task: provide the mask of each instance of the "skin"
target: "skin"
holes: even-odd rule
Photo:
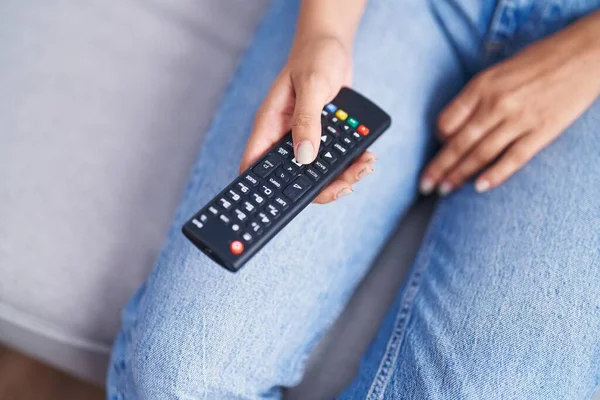
[[[266,98],[257,113],[253,129],[240,165],[240,171],[244,170],[258,159],[291,128],[293,137],[295,158],[301,163],[308,164],[314,160],[318,152],[321,134],[321,109],[336,96],[342,86],[350,86],[352,77],[352,46],[358,25],[364,10],[366,0],[304,0],[301,6],[296,35],[286,64],[274,82]],[[340,176],[323,190],[315,200],[316,203],[327,203],[353,192],[353,184],[373,171],[372,164],[377,160],[371,152],[366,152]],[[312,146],[312,154],[299,154],[299,149],[302,144]],[[336,15],[336,23],[331,23],[330,15]],[[346,21],[342,25],[338,21]]]
[[[421,191],[425,194],[432,192],[437,185],[440,195],[446,195],[462,185],[474,175],[485,168],[474,183],[477,192],[484,192],[501,184],[523,166],[540,151],[554,140],[591,105],[600,94],[600,13],[595,13],[581,20],[558,33],[529,47],[511,58],[490,68],[475,77],[441,114],[438,121],[438,136],[444,143],[441,150],[425,169],[421,183]]]
[[[445,196],[487,167],[474,183],[478,192],[484,192],[504,182],[536,154],[555,139],[593,103],[600,93],[600,12],[583,18],[562,31],[529,47],[511,58],[488,69],[472,79],[464,89],[440,114],[438,122],[438,136],[445,144],[426,168],[422,177],[420,188],[425,195],[437,190]],[[307,164],[313,161],[318,151],[321,132],[320,112],[324,105],[333,99],[342,86],[350,86],[352,73],[352,45],[366,0],[328,0],[303,0],[296,35],[288,60],[256,115],[253,130],[241,162],[240,171],[244,170],[258,159],[291,128],[296,159]],[[354,184],[372,172],[376,158],[372,153],[366,152],[320,194],[314,202],[325,204],[352,193]],[[336,20],[345,20],[345,24],[329,23],[329,15],[337,15]]]

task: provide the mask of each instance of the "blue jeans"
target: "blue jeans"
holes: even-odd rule
[[[355,87],[390,112],[395,124],[372,148],[379,158],[376,171],[350,196],[328,206],[309,206],[235,276],[214,264],[183,237],[179,230],[184,221],[237,175],[237,167],[257,108],[283,64],[291,44],[298,5],[292,0],[272,4],[230,87],[208,133],[165,246],[150,277],[123,310],[123,326],[115,342],[108,380],[109,399],[279,399],[282,387],[295,386],[302,377],[304,361],[319,338],[335,320],[394,227],[415,198],[419,171],[433,150],[432,128],[436,115],[474,73],[600,6],[599,1],[531,1],[426,0],[370,1],[356,42]],[[440,201],[421,249],[392,309],[364,360],[360,374],[341,399],[478,399],[483,398],[588,399],[600,382],[600,129],[600,102],[596,103],[562,135],[501,187],[479,196],[470,184]]]

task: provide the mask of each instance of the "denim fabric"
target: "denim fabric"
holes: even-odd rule
[[[511,55],[534,41],[547,36],[558,31],[582,16],[600,7],[600,1],[594,0],[500,0],[491,25],[487,39],[489,52],[493,59],[497,59]]]
[[[600,101],[598,101],[556,141],[501,187],[483,195],[476,194],[470,185],[440,201],[419,254],[406,281],[376,338],[365,356],[358,377],[338,399],[589,399],[600,386],[600,211],[600,140]],[[469,65],[485,65],[513,54],[534,41],[557,31],[584,14],[600,8],[600,1],[524,1],[504,0],[498,2],[483,44],[483,58]],[[448,6],[448,2],[440,6],[434,1],[434,9]]]
[[[370,1],[359,32],[355,52],[355,87],[391,113],[395,124],[372,148],[379,158],[375,173],[359,184],[356,193],[329,206],[309,206],[236,275],[226,272],[198,251],[180,234],[181,223],[233,179],[257,108],[283,64],[291,44],[298,6],[297,1],[281,0],[272,4],[224,99],[207,135],[165,246],[150,277],[123,311],[123,325],[114,345],[108,380],[108,399],[273,399],[281,397],[281,388],[299,383],[308,354],[339,313],[401,216],[415,199],[418,173],[433,148],[432,125],[440,109],[459,91],[471,74],[484,65],[489,23],[498,12],[489,2],[437,0]],[[361,376],[341,398],[479,398],[483,397],[542,398],[549,393],[563,395],[553,398],[584,398],[598,383],[600,303],[599,249],[600,195],[597,174],[600,141],[593,139],[600,123],[600,105],[596,105],[561,138],[501,188],[483,196],[475,195],[470,185],[441,203],[411,274],[363,365]]]

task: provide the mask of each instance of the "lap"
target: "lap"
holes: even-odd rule
[[[413,268],[412,274],[363,366],[363,375],[348,392],[352,398],[362,398],[358,393],[389,398],[473,399],[497,396],[533,399],[558,398],[589,398],[597,384],[597,374],[600,367],[600,313],[600,252],[600,179],[597,172],[600,168],[600,143],[596,134],[600,121],[600,102],[598,102],[557,140],[502,186],[484,195],[476,194],[471,187],[465,187],[439,204],[423,246]]]
[[[233,275],[216,265],[191,245],[180,233],[180,225],[233,178],[256,110],[276,74],[283,65],[292,39],[296,13],[294,2],[275,3],[268,13],[229,90],[208,134],[166,245],[148,282],[124,311],[123,328],[115,346],[109,386],[131,387],[149,397],[177,391],[191,397],[212,392],[213,396],[277,396],[277,386],[291,386],[300,380],[305,358],[315,342],[336,317],[398,219],[414,199],[419,169],[425,159],[430,141],[428,115],[455,93],[464,77],[450,47],[426,6],[414,6],[413,15],[421,17],[392,28],[381,21],[390,19],[396,5],[380,3],[368,10],[360,32],[356,51],[355,86],[392,114],[394,125],[372,149],[379,157],[375,173],[357,187],[356,193],[330,206],[309,206],[237,274]],[[403,30],[430,27],[427,39],[420,45],[401,40]],[[390,63],[390,49],[403,60]],[[432,67],[423,73],[423,65]]]

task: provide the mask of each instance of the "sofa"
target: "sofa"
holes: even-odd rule
[[[209,122],[268,1],[264,0],[155,0],[144,2],[44,0],[5,0],[0,3],[0,120],[0,342],[81,378],[102,385],[112,341],[118,329],[120,309],[150,271],[163,242]],[[404,277],[424,232],[434,202],[420,200],[399,227],[340,318],[309,359],[303,383],[287,392],[286,398],[324,399],[333,397],[355,375],[362,352],[367,347]]]

